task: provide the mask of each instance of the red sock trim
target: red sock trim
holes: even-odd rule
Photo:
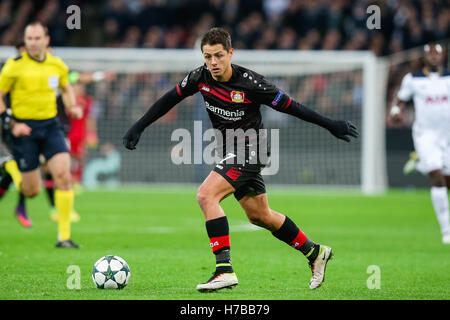
[[[46,189],[49,189],[54,188],[54,180],[52,179],[45,179],[44,181],[44,185]]]
[[[298,249],[306,242],[307,238],[307,237],[300,229],[297,235],[291,242],[289,245],[296,249]]]
[[[214,252],[215,252],[225,247],[230,247],[230,239],[229,235],[225,235],[227,236],[223,236],[210,238],[210,245],[213,251]]]
[[[0,196],[4,195],[6,192],[6,190],[1,187],[0,188]]]

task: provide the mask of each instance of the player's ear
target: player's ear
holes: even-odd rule
[[[230,57],[232,57],[234,52],[234,49],[232,48],[230,48],[228,52],[230,55]]]

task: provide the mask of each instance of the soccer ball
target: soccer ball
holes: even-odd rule
[[[120,257],[113,255],[108,255],[99,259],[94,265],[92,271],[92,278],[97,288],[102,289],[122,289],[128,284],[130,277],[130,269],[126,261]]]

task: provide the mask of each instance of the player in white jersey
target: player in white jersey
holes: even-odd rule
[[[414,146],[418,156],[416,167],[418,171],[429,176],[431,184],[431,198],[441,230],[443,243],[450,244],[449,202],[447,193],[450,186],[450,74],[442,67],[444,55],[441,45],[437,44],[424,45],[424,59],[425,65],[423,69],[416,73],[409,73],[404,76],[401,86],[389,115],[389,120],[395,123],[403,122],[406,103],[413,98],[415,113],[415,118],[412,131]]]

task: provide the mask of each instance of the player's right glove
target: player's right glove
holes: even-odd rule
[[[164,115],[173,107],[184,98],[178,94],[175,86],[173,89],[169,91],[155,102],[149,109],[126,133],[123,138],[123,143],[126,148],[130,150],[134,150],[139,140],[141,135],[145,128]]]
[[[123,138],[123,144],[127,149],[132,150],[136,149],[136,146],[139,141],[140,137],[142,132],[133,126],[126,132]]]

